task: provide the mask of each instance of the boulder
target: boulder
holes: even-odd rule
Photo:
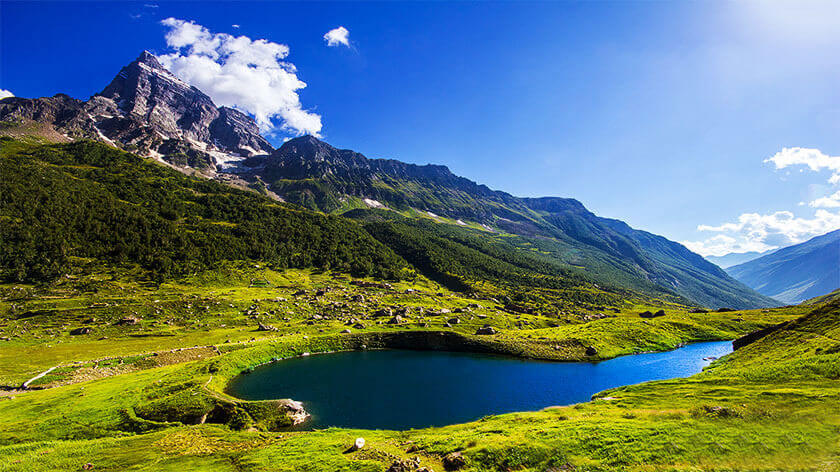
[[[415,470],[414,463],[410,461],[406,460],[402,460],[396,459],[391,465],[386,472],[411,472]]]
[[[479,328],[478,328],[475,334],[478,335],[493,335],[497,334],[497,330],[491,326],[487,325],[484,326]]]
[[[739,412],[731,408],[722,406],[708,406],[703,406],[703,410],[710,416],[722,418],[739,417],[742,415]]]
[[[446,455],[443,459],[443,465],[445,469],[449,471],[456,470],[460,469],[466,466],[466,460],[460,452],[453,452]]]
[[[88,334],[92,331],[90,327],[80,327],[70,331],[69,335],[83,335]]]
[[[588,346],[587,348],[586,346],[585,355],[588,356],[594,356],[598,354],[598,353],[597,349],[592,346]]]
[[[402,317],[398,315],[394,316],[386,323],[391,324],[399,324],[404,322],[402,321],[404,321]]]

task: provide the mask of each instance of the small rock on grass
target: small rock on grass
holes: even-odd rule
[[[457,470],[463,468],[466,464],[466,460],[460,452],[453,452],[446,455],[443,460],[443,465],[445,469],[449,471],[453,470]]]

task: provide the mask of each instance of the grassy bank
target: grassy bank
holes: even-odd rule
[[[385,470],[395,460],[418,456],[423,465],[443,471],[442,457],[457,451],[465,456],[467,470],[683,470],[838,470],[838,440],[840,429],[840,309],[837,305],[821,308],[791,326],[733,353],[694,377],[624,387],[604,392],[588,403],[533,412],[492,416],[473,423],[402,432],[333,429],[300,433],[235,431],[220,425],[173,426],[142,434],[111,431],[97,439],[38,441],[34,437],[49,438],[49,426],[67,425],[70,411],[56,412],[62,403],[75,403],[74,412],[84,408],[79,402],[113,403],[112,384],[121,379],[120,392],[143,392],[145,381],[165,385],[188,370],[225,359],[233,366],[245,365],[261,348],[244,349],[210,361],[150,370],[125,376],[32,393],[3,405],[0,415],[26,417],[34,440],[0,448],[0,465],[6,470],[74,470],[89,462],[99,470],[270,470]],[[89,425],[106,426],[109,419],[93,409],[85,414]],[[344,453],[355,436],[366,437],[368,445],[359,452]],[[52,417],[37,419],[36,410]],[[18,400],[28,408],[11,407]]]
[[[0,470],[77,470],[89,462],[99,470],[385,470],[396,460],[419,457],[420,463],[441,472],[446,454],[462,452],[468,470],[719,470],[836,470],[840,409],[839,362],[840,316],[837,305],[697,314],[676,304],[631,300],[612,306],[583,306],[574,311],[538,315],[510,312],[494,300],[469,298],[424,279],[388,284],[323,272],[296,270],[278,272],[259,267],[241,265],[196,274],[172,284],[150,285],[131,277],[130,268],[114,269],[119,276],[71,280],[46,287],[3,286],[0,367],[4,382],[11,388],[49,368],[58,367],[32,384],[41,390],[11,391],[0,397]],[[333,429],[310,432],[283,432],[292,412],[285,401],[244,402],[223,393],[228,380],[259,364],[306,353],[386,347],[476,351],[555,360],[596,360],[635,352],[670,349],[684,342],[726,339],[813,312],[807,317],[719,361],[699,376],[630,386],[605,392],[589,403],[534,412],[492,416],[473,423],[404,432]],[[359,452],[344,453],[355,437],[364,436],[369,444]],[[474,334],[487,323],[499,331],[490,337]],[[666,315],[647,319],[639,313],[663,309]],[[83,334],[70,334],[81,327],[91,328]]]

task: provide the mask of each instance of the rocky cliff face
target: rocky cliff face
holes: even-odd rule
[[[108,86],[85,102],[63,95],[34,99],[9,98],[0,102],[0,120],[21,124],[35,122],[53,127],[56,132],[71,139],[85,138],[101,140],[133,152],[157,158],[177,166],[211,170],[217,170],[243,158],[272,152],[273,148],[260,134],[256,123],[245,114],[228,107],[217,107],[208,95],[180,80],[163,67],[154,55],[144,51],[136,60],[124,67]]]

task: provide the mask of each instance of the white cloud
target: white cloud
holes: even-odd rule
[[[817,209],[812,217],[796,217],[791,211],[780,211],[768,214],[744,213],[734,222],[725,223],[718,226],[698,225],[698,231],[720,233],[710,238],[700,241],[686,241],[682,242],[686,247],[704,256],[712,255],[719,256],[734,252],[756,251],[760,252],[800,243],[819,235],[840,228],[840,212],[834,212],[823,209]]]
[[[240,25],[238,24],[232,24],[231,26],[236,29],[239,29],[240,27]]]
[[[193,22],[168,17],[160,23],[170,28],[165,37],[167,45],[175,51],[158,57],[162,64],[179,78],[205,92],[219,105],[234,107],[253,115],[263,131],[271,131],[276,128],[273,120],[280,120],[279,129],[298,135],[307,134],[318,136],[322,126],[320,115],[303,109],[297,92],[307,85],[297,77],[297,70],[294,64],[282,61],[290,54],[288,46],[263,39],[254,40],[245,36],[237,36],[221,33],[212,33],[206,28]]]
[[[349,39],[349,30],[343,26],[338,27],[333,29],[324,34],[323,38],[327,43],[328,46],[336,47],[342,45],[349,47],[350,46]]]
[[[14,97],[15,96],[11,91],[3,89],[0,89],[0,100],[10,97]]]
[[[700,241],[683,241],[684,245],[693,251],[705,256],[712,255],[719,256],[734,252],[763,251],[800,243],[819,235],[840,228],[840,210],[834,211],[828,209],[840,209],[840,190],[833,194],[816,199],[808,203],[810,207],[816,209],[811,217],[798,217],[789,211],[779,211],[767,214],[745,213],[739,216],[737,221],[725,223],[717,226],[699,225],[697,231],[719,233],[714,236]],[[840,182],[840,157],[828,155],[817,149],[795,147],[785,148],[763,162],[772,162],[777,170],[795,166],[806,166],[799,171],[807,169],[817,173],[828,169],[832,174],[828,182],[835,183]],[[805,202],[800,202],[798,206],[803,207]]]
[[[840,190],[831,195],[819,198],[810,202],[809,205],[814,208],[840,208]]]
[[[772,162],[776,169],[783,169],[792,166],[803,165],[812,171],[817,172],[824,170],[828,170],[833,173],[828,182],[836,184],[840,181],[840,156],[830,156],[817,149],[795,147],[791,148],[785,148],[763,162]]]

